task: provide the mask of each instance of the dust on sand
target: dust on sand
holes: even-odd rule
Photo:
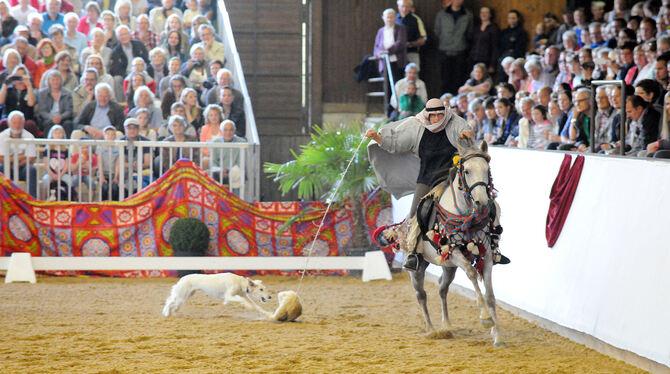
[[[0,373],[150,373],[293,372],[310,373],[333,372],[362,373],[637,373],[642,371],[543,329],[499,309],[499,317],[507,348],[493,348],[490,332],[479,324],[475,301],[456,295],[450,295],[448,300],[451,320],[454,328],[449,339],[431,339],[423,332],[423,320],[407,275],[396,274],[393,280],[364,283],[357,277],[305,277],[301,287],[303,314],[295,323],[274,323],[263,320],[257,312],[247,310],[236,304],[224,305],[200,292],[188,300],[175,317],[161,317],[163,303],[176,279],[56,278],[41,277],[36,284],[0,284],[0,324],[3,334],[0,344]],[[275,292],[298,288],[298,279],[285,277],[259,277]],[[427,283],[430,312],[437,327],[440,319],[439,302],[436,286]],[[267,310],[276,308],[276,303],[264,305]]]

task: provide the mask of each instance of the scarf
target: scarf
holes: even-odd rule
[[[445,128],[452,116],[452,111],[448,108],[444,107],[443,103],[438,99],[430,99],[427,103],[425,109],[414,117],[428,130],[434,133],[441,131]],[[444,117],[442,121],[434,124],[431,123],[429,119],[429,114],[440,113],[444,113]]]

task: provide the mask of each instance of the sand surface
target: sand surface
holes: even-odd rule
[[[499,318],[508,348],[494,348],[488,329],[483,328],[478,321],[478,309],[472,300],[451,293],[448,299],[453,339],[431,339],[424,335],[422,318],[407,274],[394,274],[394,280],[364,283],[357,277],[305,277],[300,290],[304,315],[295,323],[273,323],[263,320],[257,312],[249,311],[236,304],[224,306],[220,302],[198,292],[173,317],[165,318],[160,315],[164,301],[176,279],[55,278],[40,277],[37,284],[0,284],[0,373],[244,373],[249,372],[318,373],[638,373],[642,371],[524,321],[499,308]],[[274,292],[298,288],[298,279],[286,277],[261,277]],[[429,305],[436,328],[440,323],[439,300],[436,286],[428,282]],[[273,310],[277,303],[268,303],[264,308]]]

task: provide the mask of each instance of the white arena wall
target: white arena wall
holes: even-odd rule
[[[560,237],[553,248],[548,248],[545,236],[545,227],[550,191],[564,156],[562,152],[538,151],[490,147],[492,174],[502,212],[501,220],[504,230],[501,241],[501,251],[513,260],[511,264],[494,268],[494,289],[497,299],[514,307],[562,326],[590,335],[608,344],[670,367],[670,199],[670,162],[587,155],[578,188]],[[409,209],[411,196],[394,201],[394,217],[402,219]],[[463,272],[459,271],[454,283],[471,289],[471,284]],[[442,270],[432,265],[428,271],[438,276]]]

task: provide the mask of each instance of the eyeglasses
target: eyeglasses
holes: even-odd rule
[[[588,101],[590,99],[583,98],[581,99],[576,99],[575,102],[579,103]]]

